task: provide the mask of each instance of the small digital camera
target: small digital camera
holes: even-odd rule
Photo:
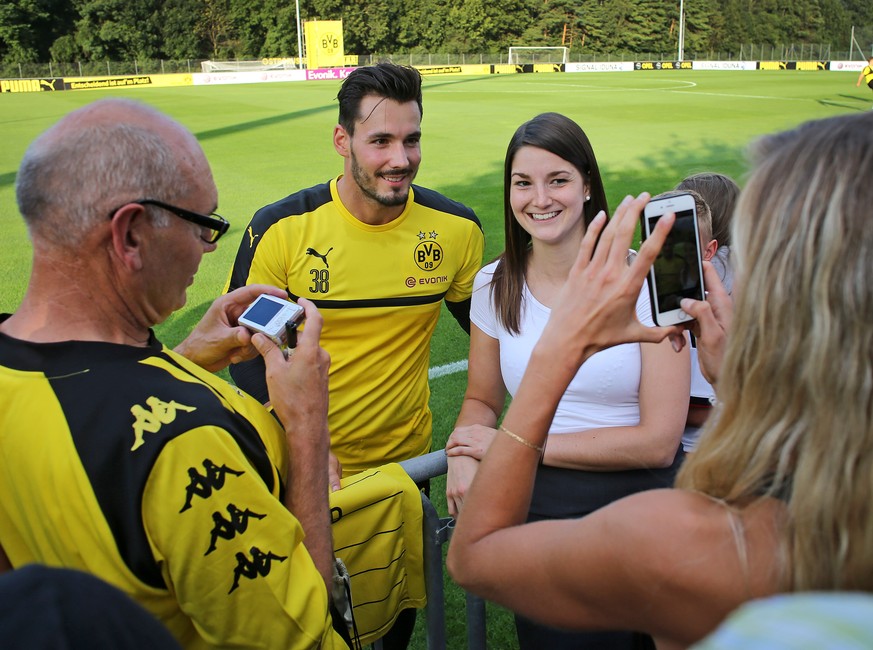
[[[292,302],[266,294],[262,294],[245,310],[238,320],[239,324],[244,326],[253,331],[263,333],[272,339],[277,345],[291,348],[296,347],[296,333],[299,326],[303,323],[305,316],[303,308]]]

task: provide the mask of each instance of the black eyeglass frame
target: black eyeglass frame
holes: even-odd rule
[[[152,205],[172,213],[182,219],[207,229],[211,235],[210,239],[201,235],[201,239],[208,243],[216,243],[222,235],[226,233],[230,226],[229,222],[218,214],[205,215],[182,208],[154,199],[143,198],[128,202],[143,205]],[[118,208],[110,213],[110,218],[117,212]]]

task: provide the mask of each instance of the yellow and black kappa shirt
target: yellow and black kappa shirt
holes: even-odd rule
[[[122,589],[160,619],[185,648],[237,647],[256,648],[346,648],[332,630],[325,585],[302,543],[304,531],[281,501],[288,469],[285,435],[275,418],[255,400],[168,349],[152,337],[147,348],[96,342],[29,343],[0,334],[0,540],[14,567],[33,562],[85,570]]]

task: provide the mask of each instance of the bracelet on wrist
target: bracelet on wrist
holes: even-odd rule
[[[529,448],[538,452],[541,460],[544,453],[544,446],[538,446],[510,431],[501,424],[498,429],[517,442]]]

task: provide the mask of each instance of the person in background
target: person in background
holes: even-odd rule
[[[731,224],[740,189],[734,180],[727,175],[711,172],[701,172],[687,177],[677,185],[676,190],[696,193],[707,207],[709,218],[698,219],[701,238],[702,257],[713,265],[721,283],[730,295],[733,285],[733,271],[731,261]],[[691,358],[691,393],[687,420],[682,439],[683,448],[686,453],[693,452],[702,427],[711,412],[715,391],[700,371],[696,339],[692,335],[690,348]]]
[[[291,299],[309,298],[325,317],[321,343],[331,356],[329,414],[331,449],[346,476],[391,462],[398,462],[430,452],[432,441],[432,416],[429,406],[428,372],[431,340],[443,302],[467,332],[473,279],[481,264],[485,238],[473,210],[413,182],[421,161],[422,90],[420,73],[412,67],[383,63],[355,69],[345,78],[339,91],[339,123],[333,130],[333,147],[344,160],[343,174],[329,182],[296,192],[257,211],[243,236],[228,283],[228,290],[259,282],[283,289]],[[263,363],[258,359],[231,367],[230,372],[238,386],[265,402]],[[414,625],[414,610],[409,610],[384,641],[386,648],[405,647]]]
[[[590,222],[608,207],[602,180],[592,146],[583,130],[567,116],[546,112],[521,125],[510,140],[505,161],[505,253],[478,273],[474,287],[467,391],[454,430],[447,443],[448,466],[447,497],[451,515],[461,512],[466,491],[495,435],[499,437],[498,422],[508,393],[515,397],[532,352],[556,304]],[[677,356],[667,340],[659,344],[629,342],[594,355],[573,379],[557,406],[536,474],[527,521],[576,518],[638,491],[671,486],[683,455],[679,444],[687,409],[690,371],[687,351]],[[652,641],[630,631],[569,632],[538,624],[519,615],[516,622],[520,648],[635,648]],[[653,326],[647,289],[640,289],[634,311],[642,323]]]
[[[730,295],[733,285],[733,273],[731,261],[731,250],[732,244],[731,233],[732,221],[736,204],[740,193],[740,188],[732,178],[724,174],[712,172],[699,172],[691,175],[682,180],[675,189],[681,191],[694,191],[701,197],[709,209],[711,216],[711,239],[715,239],[716,249],[710,261],[715,268],[722,284]],[[707,248],[712,244],[707,240]]]
[[[754,170],[741,195],[734,221],[735,284],[732,303],[710,263],[704,263],[707,301],[682,300],[682,309],[691,315],[705,378],[717,388],[718,402],[695,451],[680,470],[675,489],[652,490],[627,497],[580,519],[524,523],[540,456],[557,405],[579,367],[600,350],[631,341],[656,342],[668,337],[680,348],[687,341],[681,327],[651,328],[640,324],[634,311],[640,288],[674,221],[672,215],[662,218],[630,267],[625,255],[649,195],[625,199],[608,224],[602,214],[589,225],[576,262],[556,300],[548,324],[533,351],[519,389],[478,470],[453,533],[447,560],[450,575],[466,590],[544,623],[577,629],[616,627],[650,632],[662,647],[686,647],[707,636],[741,603],[783,592],[824,591],[873,592],[873,558],[869,552],[873,531],[873,337],[869,324],[873,318],[873,231],[869,227],[866,208],[873,202],[873,187],[863,179],[873,167],[873,115],[868,112],[810,122],[760,140],[754,148]]]
[[[860,86],[862,79],[865,83],[865,84],[873,90],[873,57],[870,57],[867,64],[860,73],[856,82],[856,87]]]
[[[683,451],[688,454],[694,450],[700,429],[711,409],[715,395],[711,386],[703,377],[698,364],[696,342],[692,335],[690,349],[690,398],[685,427],[681,439]],[[718,243],[712,236],[712,218],[710,209],[699,193],[689,189],[678,189],[655,195],[654,199],[663,198],[688,193],[694,197],[697,219],[699,241],[702,261],[712,261],[717,253]]]
[[[33,245],[33,265],[26,294],[14,313],[0,316],[0,555],[14,569],[33,562],[88,572],[122,590],[158,618],[185,649],[229,647],[344,648],[348,645],[333,628],[329,591],[334,567],[328,503],[327,354],[319,345],[321,319],[315,306],[302,299],[308,325],[290,359],[263,334],[251,336],[236,320],[259,293],[284,294],[271,286],[252,285],[216,299],[192,333],[173,351],[160,344],[151,329],[183,306],[203,255],[213,251],[230,224],[216,214],[217,192],[208,162],[194,136],[178,123],[146,105],[123,99],[97,101],[66,115],[28,147],[16,179],[17,201]],[[259,352],[264,357],[275,418],[263,405],[212,373]]]

